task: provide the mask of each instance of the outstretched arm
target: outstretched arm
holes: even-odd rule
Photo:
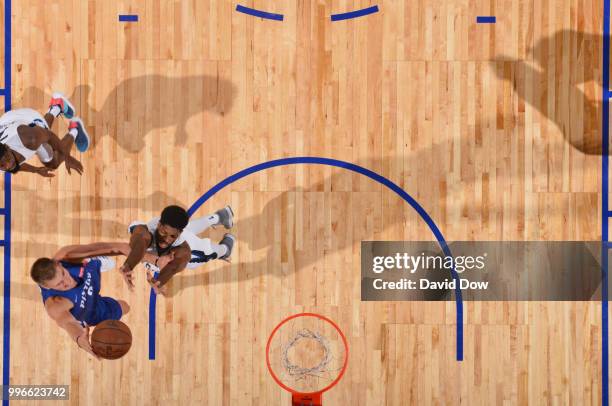
[[[71,245],[63,247],[54,255],[53,259],[58,260],[79,260],[90,257],[97,256],[105,256],[126,255],[129,251],[129,247],[127,243],[104,242],[100,242],[96,243],[79,245]]]
[[[60,297],[50,297],[45,302],[45,308],[50,317],[63,329],[67,332],[72,339],[76,342],[78,346],[98,359],[100,358],[94,353],[89,340],[89,328],[85,328],[74,318],[70,312],[70,310],[73,306],[72,302]]]
[[[29,172],[38,174],[44,177],[54,177],[53,170],[49,168],[43,167],[38,167],[31,165],[27,163],[21,163],[19,167],[20,171],[25,172]]]
[[[133,269],[144,257],[147,248],[151,242],[151,235],[145,225],[138,225],[132,232],[129,245],[130,250],[126,260],[121,269],[127,284],[130,289],[134,288],[133,279]]]

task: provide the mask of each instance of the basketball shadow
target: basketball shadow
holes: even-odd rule
[[[75,105],[78,114],[84,121],[94,139],[93,146],[97,145],[101,137],[111,136],[120,147],[129,152],[137,152],[143,149],[146,137],[151,131],[168,127],[175,127],[174,143],[177,147],[186,145],[188,138],[185,128],[188,120],[195,115],[207,111],[223,116],[230,111],[237,93],[237,87],[227,80],[217,77],[204,75],[181,77],[172,77],[161,75],[144,75],[123,80],[107,94],[101,106],[91,104],[96,90],[88,84],[78,85],[68,96]],[[46,106],[51,95],[35,87],[27,87],[15,105],[23,106]],[[129,133],[122,131],[123,123],[134,123],[129,127],[137,130]],[[177,100],[177,96],[183,94],[188,95],[187,101]]]
[[[600,121],[602,105],[601,98],[601,74],[598,66],[585,66],[577,61],[583,60],[600,62],[603,37],[571,30],[562,30],[540,40],[529,52],[532,58],[530,62],[523,60],[513,60],[503,55],[498,55],[492,64],[492,68],[499,79],[510,82],[518,96],[555,124],[561,132],[565,140],[575,149],[589,155],[602,155],[601,138],[601,126]],[[561,55],[553,59],[550,55]]]

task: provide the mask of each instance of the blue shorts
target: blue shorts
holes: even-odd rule
[[[104,297],[100,296],[97,300],[95,307],[95,314],[88,321],[86,319],[87,325],[94,326],[105,320],[120,320],[122,316],[122,310],[120,305],[118,301],[110,297]]]

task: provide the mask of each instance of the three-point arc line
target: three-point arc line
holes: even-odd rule
[[[236,5],[236,11],[246,14],[265,19],[268,19],[278,21],[283,21],[283,14],[277,14],[268,12],[247,7],[240,5]]]
[[[188,210],[189,216],[193,215],[203,204],[223,188],[251,174],[270,168],[298,164],[317,164],[343,168],[363,175],[385,186],[397,194],[415,210],[430,228],[446,256],[453,256],[442,233],[433,220],[421,205],[397,184],[379,174],[361,166],[348,162],[334,159],[319,157],[292,157],[268,161],[249,167],[226,178],[218,183],[201,196]],[[456,283],[455,295],[457,332],[456,337],[456,361],[463,361],[463,303],[459,283]],[[155,360],[155,306],[156,294],[151,290],[149,311],[149,360]],[[450,273],[456,282],[459,278],[457,272],[453,268]]]
[[[378,7],[379,6],[375,5],[370,7],[362,9],[344,13],[334,14],[331,15],[331,21],[337,21],[349,19],[356,18],[375,13],[379,11]]]

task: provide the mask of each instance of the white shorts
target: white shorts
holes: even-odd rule
[[[54,156],[54,152],[52,148],[49,144],[45,143],[44,143],[40,145],[40,147],[36,150],[36,154],[41,162],[43,163],[47,163],[53,160]]]
[[[183,236],[185,237],[186,241],[189,245],[191,250],[191,257],[190,261],[187,265],[187,269],[194,269],[200,267],[204,263],[210,261],[214,252],[211,245],[211,240],[207,238],[201,238],[186,229],[183,232]]]

